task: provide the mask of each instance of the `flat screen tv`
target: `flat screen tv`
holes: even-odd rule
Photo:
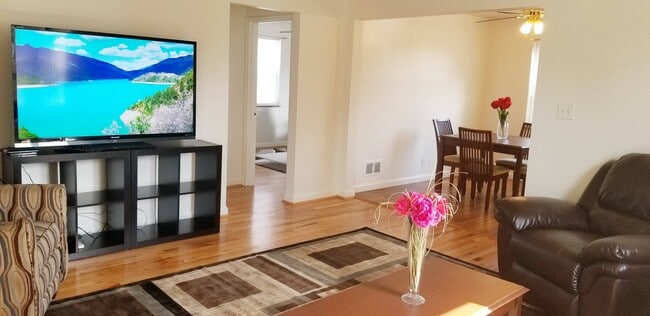
[[[36,147],[50,145],[81,145],[99,143],[116,143],[162,139],[195,138],[195,94],[196,42],[190,41],[28,26],[12,25],[12,33],[14,85],[14,130],[16,147]]]

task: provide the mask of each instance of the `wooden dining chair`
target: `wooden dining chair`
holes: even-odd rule
[[[489,208],[493,184],[494,184],[494,197],[496,198],[499,188],[499,183],[501,183],[501,197],[505,197],[507,182],[510,170],[494,164],[493,155],[492,132],[489,130],[484,130],[472,129],[459,127],[460,151],[460,168],[461,174],[460,179],[461,194],[464,195],[466,190],[466,180],[471,180],[471,199],[475,198],[476,191],[483,183],[487,183],[487,189],[485,193],[485,204],[484,209],[486,213]]]
[[[514,171],[516,168],[516,159],[512,157],[506,158],[498,159],[494,162],[498,166],[504,167]],[[522,167],[520,171],[522,183],[520,186],[521,190],[521,195],[523,196],[525,192],[525,188],[527,165],[528,155],[524,155],[522,163]],[[532,123],[523,122],[519,135],[521,137],[525,137],[530,138],[532,130]],[[514,192],[514,186],[512,194],[514,196],[516,192]]]
[[[437,152],[437,157],[438,161],[443,160],[443,166],[449,166],[451,170],[450,171],[450,181],[453,185],[455,173],[454,171],[460,167],[460,156],[458,155],[456,146],[446,146],[446,148],[442,148],[441,136],[446,135],[450,135],[454,133],[452,125],[450,120],[448,119],[443,120],[439,119],[432,119],[436,138]]]

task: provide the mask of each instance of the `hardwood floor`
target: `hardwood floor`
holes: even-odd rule
[[[228,199],[229,215],[221,217],[221,233],[100,256],[70,262],[68,274],[56,296],[58,300],[102,290],[210,264],[308,240],[345,232],[366,226],[404,239],[405,234],[397,217],[389,217],[389,210],[385,210],[381,221],[377,226],[373,222],[373,216],[377,203],[386,201],[390,194],[408,189],[423,191],[427,183],[421,183],[360,193],[353,199],[343,199],[335,197],[295,204],[282,203],[285,186],[285,175],[258,166],[256,170],[257,182],[255,187],[234,186],[228,188]],[[480,193],[474,200],[465,200],[449,225],[445,234],[435,241],[434,249],[449,255],[497,271],[496,249],[496,238],[497,224],[493,217],[493,210],[486,214],[483,210],[483,198]]]

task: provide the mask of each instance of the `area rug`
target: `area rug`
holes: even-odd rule
[[[246,315],[272,315],[319,298],[338,292],[361,282],[366,282],[405,267],[407,262],[405,242],[368,228],[350,232],[277,249],[172,275],[150,280],[52,304],[45,315]],[[440,256],[466,266],[494,275],[491,271],[431,251],[430,255]]]
[[[286,173],[286,164],[264,159],[259,159],[255,161],[256,165],[279,172]]]
[[[287,152],[274,152],[272,153],[264,153],[256,154],[256,159],[255,163],[260,166],[277,171],[281,172],[286,173],[287,156]]]

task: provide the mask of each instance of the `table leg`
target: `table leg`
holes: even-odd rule
[[[434,182],[435,184],[434,191],[439,193],[442,192],[442,186],[443,172],[442,174],[443,168],[443,158],[440,153],[441,151],[442,150],[438,149],[438,154],[436,166]]]
[[[444,165],[443,167],[444,157],[444,149],[446,145],[446,140],[443,136],[440,140],[439,145],[437,149],[437,158],[435,174],[434,181],[435,184],[434,191],[440,193],[442,192],[442,187],[443,171]]]
[[[523,163],[523,153],[519,152],[515,157],[516,159],[516,163],[515,168],[513,172],[513,189],[512,196],[519,196],[520,194],[519,186],[521,179],[521,170]]]

